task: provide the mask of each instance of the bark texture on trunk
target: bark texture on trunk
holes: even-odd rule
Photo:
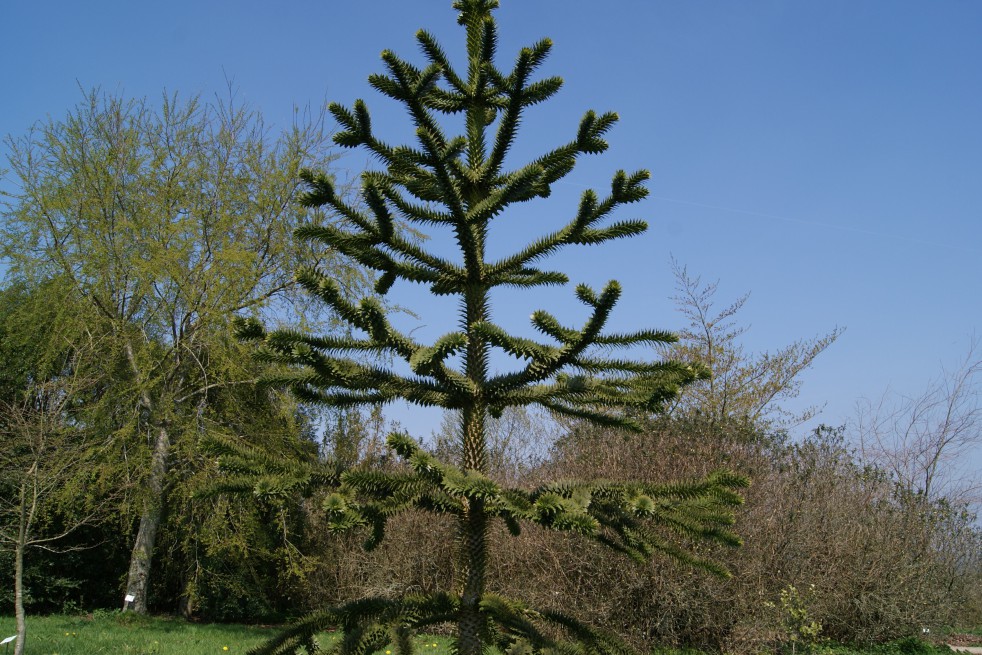
[[[148,498],[145,499],[139,527],[132,551],[126,590],[126,594],[134,596],[134,600],[128,603],[124,601],[124,608],[143,614],[147,612],[147,593],[153,555],[157,533],[161,520],[164,498],[164,489],[168,466],[168,458],[171,444],[166,426],[159,426],[151,463],[151,473],[148,485]]]
[[[484,655],[484,645],[481,637],[484,623],[480,605],[485,593],[488,517],[484,502],[478,499],[470,499],[465,515],[460,519],[459,548],[463,572],[461,606],[458,622],[459,637],[458,655]],[[487,454],[485,424],[487,409],[482,393],[485,385],[488,362],[487,344],[471,332],[471,326],[486,320],[488,315],[487,289],[477,287],[467,294],[464,301],[466,326],[469,338],[465,358],[465,373],[476,386],[477,392],[468,406],[463,409],[461,419],[463,455],[462,461],[463,469],[487,473]],[[478,264],[483,254],[478,252]]]
[[[483,655],[484,647],[481,636],[484,620],[481,614],[480,605],[485,592],[485,573],[487,558],[486,538],[488,521],[484,505],[480,502],[473,502],[461,522],[462,533],[461,538],[462,558],[465,564],[463,589],[459,622],[459,655]]]
[[[28,527],[27,496],[27,482],[23,481],[21,486],[20,495],[20,522],[18,536],[18,541],[15,548],[15,606],[16,628],[17,637],[14,650],[14,655],[23,655],[24,651],[27,632],[24,604],[23,578],[24,572],[24,554],[27,544]]]

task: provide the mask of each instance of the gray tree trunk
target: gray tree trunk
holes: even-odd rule
[[[23,655],[27,631],[24,604],[23,577],[24,573],[24,553],[27,545],[28,531],[28,518],[26,492],[27,482],[26,480],[21,484],[20,497],[20,522],[17,542],[15,548],[15,605],[16,631],[17,637],[14,650],[14,655]]]
[[[166,426],[159,426],[152,457],[150,478],[148,484],[148,496],[144,501],[139,528],[132,552],[127,582],[126,594],[134,596],[133,602],[124,602],[124,608],[144,615],[147,610],[147,593],[156,538],[161,519],[164,499],[164,489],[168,466],[168,457],[171,444]]]

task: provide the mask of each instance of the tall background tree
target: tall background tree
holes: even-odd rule
[[[306,165],[327,166],[332,160],[320,116],[297,112],[297,122],[274,138],[258,114],[236,104],[232,98],[211,103],[165,95],[158,104],[91,91],[64,119],[37,123],[25,137],[7,139],[14,191],[3,204],[3,252],[11,278],[34,284],[54,276],[67,282],[66,294],[86,308],[85,316],[107,337],[100,357],[112,381],[88,410],[109,434],[104,454],[124,464],[140,489],[132,505],[137,518],[125,591],[135,597],[131,608],[145,612],[155,544],[176,477],[191,475],[200,464],[196,443],[209,421],[215,421],[217,407],[228,409],[236,387],[256,377],[238,343],[228,337],[228,317],[236,312],[290,320],[293,283],[291,273],[299,260],[315,259],[329,268],[349,292],[365,280],[327,251],[297,246],[292,230],[309,221],[328,220],[322,213],[309,218],[295,206],[298,171]],[[277,400],[268,395],[245,403],[250,408]],[[307,320],[318,321],[325,315],[306,311]],[[290,406],[281,407],[289,422]]]
[[[327,245],[378,273],[377,293],[384,294],[397,282],[425,283],[433,294],[454,296],[458,301],[459,327],[427,345],[396,329],[376,299],[350,303],[330,273],[312,265],[298,270],[298,281],[353,328],[351,338],[313,336],[292,331],[267,332],[258,320],[240,322],[241,336],[262,341],[261,360],[295,369],[267,381],[287,385],[301,399],[342,407],[384,403],[397,399],[458,412],[459,457],[450,463],[436,459],[405,434],[392,434],[388,444],[409,466],[396,474],[355,468],[342,473],[329,466],[271,471],[250,490],[266,496],[317,483],[335,485],[322,504],[334,530],[367,526],[372,547],[383,538],[388,517],[413,508],[450,517],[458,528],[458,567],[454,592],[359,601],[316,614],[268,646],[264,652],[291,652],[310,643],[313,631],[338,621],[344,628],[343,653],[370,652],[392,643],[398,653],[411,651],[408,631],[441,622],[456,625],[455,650],[464,655],[479,655],[490,643],[507,650],[519,644],[537,649],[557,646],[544,621],[592,650],[615,652],[620,646],[563,613],[534,610],[488,591],[488,530],[499,521],[517,535],[525,524],[581,534],[642,561],[656,552],[721,573],[723,569],[682,544],[676,535],[735,544],[737,539],[728,529],[744,478],[721,471],[694,482],[657,485],[638,482],[554,482],[532,490],[504,487],[489,477],[487,420],[512,407],[539,406],[559,416],[633,431],[704,370],[684,363],[607,357],[613,349],[659,345],[675,340],[672,335],[655,329],[623,334],[605,332],[607,320],[622,291],[614,280],[598,290],[579,284],[575,292],[589,314],[581,327],[568,327],[543,309],[532,313],[532,324],[550,343],[513,336],[492,320],[490,292],[505,287],[528,289],[568,283],[566,274],[537,268],[538,261],[568,245],[592,245],[645,232],[646,224],[638,219],[604,224],[615,208],[644,199],[647,171],[615,173],[606,196],[586,190],[568,225],[497,261],[487,258],[486,244],[492,222],[513,205],[548,196],[552,185],[573,170],[580,155],[600,153],[608,147],[603,137],[618,119],[614,113],[586,113],[573,139],[516,170],[505,169],[524,111],[556,94],[561,79],[531,80],[553,45],[545,39],[521,51],[510,73],[495,66],[496,31],[492,0],[460,0],[453,4],[466,31],[467,73],[459,73],[429,32],[416,34],[428,64],[419,69],[387,50],[382,55],[388,74],[369,77],[374,89],[404,105],[416,127],[416,146],[391,146],[374,133],[365,102],[356,101],[352,110],[333,103],[329,109],[343,129],[334,137],[339,146],[367,148],[386,168],[362,174],[362,209],[345,201],[329,175],[305,170],[306,206],[331,208],[347,220],[344,224],[303,227],[296,234],[311,243]],[[399,222],[450,230],[457,252],[444,257],[407,237]],[[248,454],[228,445],[224,464],[231,473],[228,489],[249,490],[241,475],[263,471],[249,464]],[[463,135],[447,135],[444,117],[463,117]],[[515,370],[497,374],[499,356]],[[385,357],[404,364],[402,369],[384,366]],[[364,362],[361,353],[381,355],[380,361]]]
[[[836,341],[843,330],[838,328],[812,339],[801,339],[776,350],[759,353],[747,353],[740,339],[749,327],[739,323],[738,314],[751,295],[745,294],[723,308],[717,308],[717,282],[703,283],[700,277],[691,275],[683,265],[673,259],[672,264],[676,282],[676,294],[673,298],[680,313],[689,321],[679,333],[679,341],[668,346],[665,351],[668,356],[700,363],[712,373],[704,379],[687,386],[672,403],[670,411],[677,416],[696,416],[712,425],[731,423],[741,424],[760,435],[784,432],[813,418],[819,409],[813,406],[791,412],[786,403],[798,396],[802,383],[801,376],[821,353]]]

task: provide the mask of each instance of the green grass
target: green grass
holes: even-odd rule
[[[88,655],[102,653],[125,655],[225,655],[242,654],[277,634],[277,628],[224,624],[199,624],[172,618],[160,618],[110,612],[99,612],[94,615],[28,617],[28,634],[26,655]],[[942,655],[950,651],[945,647],[934,647],[915,639],[906,639],[865,649],[859,649],[833,645],[821,645],[809,651],[798,651],[810,655]],[[445,636],[421,636],[416,641],[416,655],[449,655],[450,640]],[[0,619],[0,639],[16,633],[13,617],[3,615]],[[696,650],[655,649],[656,655],[702,655]],[[323,633],[317,637],[321,645],[326,645],[338,637],[333,633]],[[0,646],[0,655],[5,655],[5,649]]]
[[[26,655],[88,655],[102,653],[125,655],[211,655],[242,654],[278,633],[276,628],[223,624],[198,624],[170,618],[158,618],[105,612],[87,616],[64,616],[28,617],[28,634],[26,642]],[[416,652],[420,655],[448,655],[450,641],[444,637],[427,636],[418,638]],[[16,633],[13,617],[0,617],[0,639]],[[321,644],[327,644],[336,637],[332,632],[317,636]],[[4,650],[0,647],[0,655],[5,655]]]

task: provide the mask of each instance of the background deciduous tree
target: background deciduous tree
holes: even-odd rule
[[[17,625],[16,655],[23,654],[27,635],[25,604],[27,593],[25,567],[30,549],[56,550],[76,547],[65,542],[74,532],[103,520],[115,500],[125,491],[125,481],[106,476],[107,468],[100,466],[97,432],[80,417],[78,409],[97,392],[99,377],[87,377],[99,370],[89,365],[101,348],[98,338],[79,324],[77,312],[85,310],[64,297],[64,279],[53,279],[34,287],[16,283],[0,292],[0,456],[0,543],[13,551],[14,606]]]
[[[691,275],[683,265],[673,259],[672,263],[676,282],[675,302],[679,311],[688,321],[688,325],[679,331],[679,341],[666,347],[669,356],[704,364],[712,375],[684,388],[670,410],[674,414],[698,413],[714,423],[733,421],[742,422],[763,433],[787,429],[806,421],[815,415],[816,408],[792,411],[784,404],[798,395],[801,384],[800,374],[811,366],[815,359],[838,338],[842,331],[838,328],[815,338],[798,340],[789,345],[770,352],[748,353],[739,339],[750,327],[739,324],[737,315],[750,297],[749,292],[721,309],[716,306],[717,282],[703,283],[700,277]]]
[[[876,402],[865,400],[858,402],[855,432],[865,458],[878,464],[888,471],[904,489],[933,501],[943,499],[956,504],[969,504],[979,507],[982,502],[982,478],[978,471],[978,461],[974,458],[982,442],[982,360],[979,356],[978,340],[973,340],[963,358],[952,368],[944,368],[920,395],[904,395],[887,392]]]
[[[19,404],[1,404],[0,410],[6,415],[1,433],[0,474],[5,493],[0,496],[0,541],[14,550],[14,601],[18,638],[14,655],[22,655],[26,638],[24,571],[28,548],[55,548],[57,543],[83,526],[95,522],[107,501],[106,495],[94,502],[85,471],[94,459],[91,434],[73,424],[67,414],[76,390],[71,382],[60,381],[31,385]]]
[[[101,356],[113,381],[89,411],[101,414],[114,435],[109,444],[140,488],[134,507],[138,516],[126,590],[135,596],[132,609],[145,612],[153,553],[175,472],[194,468],[196,444],[210,408],[225,390],[255,378],[238,343],[227,337],[229,315],[239,312],[283,321],[290,318],[293,270],[299,257],[323,263],[347,290],[357,289],[363,280],[357,270],[334,258],[330,250],[309,250],[292,239],[293,229],[304,223],[328,220],[323,213],[308,217],[295,206],[298,170],[305,165],[328,166],[332,161],[320,115],[297,112],[297,121],[275,138],[257,113],[237,105],[232,98],[211,103],[165,95],[158,105],[92,91],[63,119],[37,123],[26,136],[8,139],[10,167],[17,188],[3,206],[3,253],[13,275],[32,281],[56,276],[67,281],[72,301],[84,304],[112,344]],[[308,311],[306,318],[314,323],[325,316]]]

